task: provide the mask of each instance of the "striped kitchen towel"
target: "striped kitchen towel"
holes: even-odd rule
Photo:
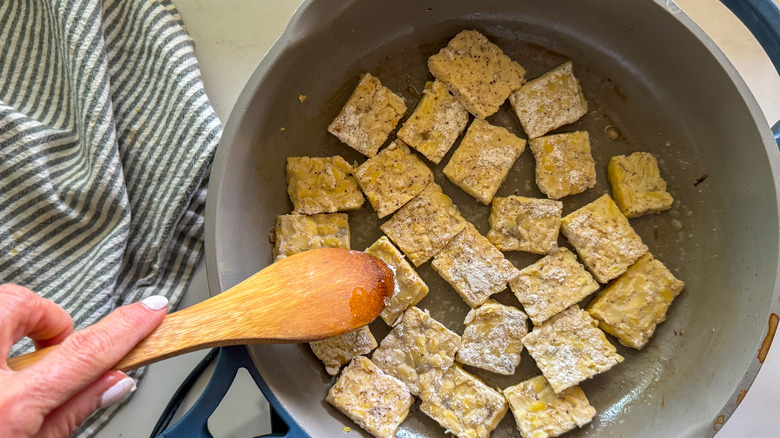
[[[0,5],[0,281],[21,284],[58,303],[72,314],[77,330],[95,322],[117,307],[157,293],[167,296],[176,307],[203,252],[203,218],[208,170],[222,127],[204,91],[194,47],[174,6],[167,0],[1,0]],[[91,437],[110,417],[117,407],[92,417],[78,435]],[[11,352],[17,355],[31,348],[31,342],[19,342]]]

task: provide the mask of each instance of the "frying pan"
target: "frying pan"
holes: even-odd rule
[[[277,215],[291,212],[284,175],[286,156],[344,156],[349,162],[365,160],[325,131],[364,72],[370,72],[405,99],[410,113],[427,79],[426,60],[462,29],[478,29],[524,67],[530,79],[571,58],[589,104],[589,113],[579,121],[557,131],[588,130],[597,167],[597,185],[584,193],[564,199],[564,215],[609,191],[605,169],[609,156],[639,151],[654,153],[676,202],[671,211],[630,220],[653,254],[687,285],[644,350],[626,349],[610,338],[626,360],[614,369],[580,384],[599,414],[589,425],[567,436],[712,436],[736,407],[760,368],[761,346],[777,326],[779,264],[778,199],[780,157],[768,125],[749,90],[721,52],[673,2],[660,0],[391,1],[354,0],[337,2],[311,1],[301,5],[284,34],[261,62],[241,94],[228,121],[213,168],[207,206],[207,273],[212,295],[231,287],[273,261],[267,236]],[[289,436],[336,436],[347,426],[364,433],[323,400],[333,381],[305,344],[250,347],[266,398],[290,427]],[[417,270],[432,290],[419,305],[455,332],[462,333],[467,306],[427,264]],[[449,157],[439,167],[431,165],[438,182],[480,232],[486,234],[489,210],[443,178],[441,171]],[[533,179],[533,157],[525,151],[496,195],[542,196]],[[353,249],[365,249],[380,236],[378,216],[367,206],[349,214]],[[469,368],[491,386],[504,388],[540,373],[526,352],[514,376],[501,376]],[[414,407],[398,436],[444,436],[444,430]],[[507,105],[488,120],[526,138]],[[510,412],[491,436],[518,436]],[[520,269],[539,257],[521,253],[505,254]],[[380,319],[370,327],[379,340],[390,330]],[[494,296],[501,302],[519,305],[509,291]],[[765,28],[761,36],[770,41],[778,35]],[[770,52],[777,67],[780,55]]]

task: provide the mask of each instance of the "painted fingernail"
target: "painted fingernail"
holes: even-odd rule
[[[168,303],[168,299],[161,295],[154,295],[146,298],[141,301],[144,305],[150,309],[155,311],[160,310],[167,307]]]
[[[136,382],[130,377],[125,377],[106,390],[101,396],[100,401],[100,409],[105,408],[115,403],[121,399],[126,395],[135,391],[136,389]]]

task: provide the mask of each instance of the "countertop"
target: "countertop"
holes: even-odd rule
[[[238,95],[257,64],[282,32],[300,0],[173,0],[196,44],[196,54],[199,60],[207,93],[220,119],[225,122]],[[678,0],[677,4],[717,43],[740,73],[756,97],[771,125],[780,119],[780,80],[767,57],[748,31],[728,10],[715,0]],[[96,437],[100,438],[145,437],[149,435],[157,419],[178,386],[206,352],[195,352],[152,365],[132,399]],[[755,381],[735,413],[717,434],[718,438],[765,437],[780,437],[776,416],[780,409],[780,375],[779,340],[776,341]],[[247,373],[242,373],[238,378],[220,407],[210,420],[209,426],[215,436],[243,438],[270,432],[268,404],[256,388]],[[204,265],[202,262],[180,308],[202,301],[209,297]],[[207,374],[197,385],[185,403],[183,410],[191,405],[206,382]]]

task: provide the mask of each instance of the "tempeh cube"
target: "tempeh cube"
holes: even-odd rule
[[[431,183],[418,195],[402,207],[387,221],[380,226],[381,230],[399,247],[415,266],[419,266],[435,255],[457,234],[465,227],[467,223],[449,197],[443,193],[441,187],[435,183]]]
[[[389,302],[383,310],[380,315],[385,322],[391,326],[395,325],[399,318],[407,308],[416,304],[427,295],[429,288],[402,254],[390,241],[386,236],[382,237],[369,247],[365,252],[377,257],[383,261],[394,271],[395,289]]]
[[[369,360],[362,356],[358,356],[344,370],[330,390],[325,400],[347,416],[359,426],[377,438],[390,438],[395,437],[401,423],[405,420],[414,401],[412,396],[404,384],[394,377],[386,375]]]
[[[369,159],[355,169],[353,173],[359,185],[380,218],[384,217],[394,212],[425,189],[424,188],[434,180],[433,174],[426,164],[414,155],[402,141],[396,140],[374,157]]]
[[[315,355],[321,360],[326,367],[326,371],[331,375],[337,375],[341,366],[348,364],[355,357],[368,354],[377,347],[377,342],[370,330],[368,326],[364,326],[351,332],[338,336],[318,341],[310,342],[310,346]]]
[[[556,393],[560,392],[598,374],[606,371],[623,361],[623,357],[617,354],[615,347],[607,340],[605,334],[597,327],[599,323],[585,311],[575,305],[553,317],[534,329],[523,338],[523,344]]]
[[[492,202],[491,211],[489,218],[490,229],[485,237],[500,250],[505,251],[519,250],[539,254],[546,254],[557,247],[557,240],[560,228],[562,209],[562,202],[553,200],[529,198],[520,196],[510,196],[506,197],[495,197]]]
[[[532,139],[543,135],[552,130],[567,124],[574,122],[587,113],[587,103],[585,99],[579,82],[574,75],[572,62],[568,61],[535,79],[528,82],[509,96],[510,102],[528,137]]]
[[[516,307],[504,305],[489,299],[485,304],[476,309],[470,310],[464,321],[466,325],[456,357],[459,362],[504,375],[512,375],[520,362],[523,348],[522,339],[528,332],[527,315]]]
[[[515,162],[524,150],[526,142],[502,127],[492,125],[482,119],[474,119],[460,144],[445,167],[443,173],[449,180],[482,203],[488,205],[498,189],[504,181]]]
[[[338,115],[328,127],[328,131],[337,137],[346,144],[369,158],[375,156],[378,150],[406,112],[406,106],[403,99],[381,84],[380,80],[368,73],[364,73],[360,78],[358,85]]]
[[[378,348],[374,350],[371,359],[382,371],[402,381],[412,394],[419,395],[419,375],[417,367],[413,358],[407,347],[401,334],[395,330],[391,330],[381,341]],[[400,321],[395,327],[402,325]]]
[[[656,158],[652,154],[643,152],[635,152],[628,156],[620,155],[611,157],[607,167],[607,175],[612,187],[612,193],[615,201],[625,216],[629,218],[634,218],[645,214],[656,213],[667,210],[671,207],[674,201],[673,197],[666,191],[667,187],[665,180],[661,177]]]
[[[397,325],[394,329],[400,336],[404,344],[408,349],[417,369],[424,370],[431,368],[438,368],[445,369],[451,366],[454,361],[454,357],[461,341],[460,336],[450,330],[430,316],[429,312],[412,306],[404,314],[401,325]]]
[[[306,214],[330,213],[356,209],[363,205],[364,199],[355,179],[351,174],[353,169],[340,155],[331,157],[288,157],[286,166],[287,182],[288,186],[287,190],[294,207],[294,212]]]
[[[459,33],[443,48],[435,55],[431,56],[428,61],[428,67],[435,78],[445,83],[453,94],[465,107],[470,113],[481,119],[493,114],[514,90],[520,89],[524,82],[525,70],[503,53],[501,49],[475,30],[464,30]]]
[[[535,325],[539,325],[551,317],[577,303],[598,289],[599,285],[580,263],[576,259],[575,255],[566,248],[561,247],[534,263],[522,269],[518,277],[510,283],[510,287]]]
[[[643,256],[623,274],[607,286],[591,301],[586,310],[598,321],[601,329],[617,337],[621,344],[638,349],[642,348],[653,334],[656,326],[665,320],[667,311],[673,300],[683,289],[684,283],[676,278],[661,262],[653,258],[652,254],[648,253]]]
[[[431,265],[461,296],[468,305],[473,308],[479,307],[492,295],[506,289],[507,283],[512,280],[519,274],[519,270],[508,261],[501,252],[497,249],[469,223],[459,234],[455,236],[441,252],[435,256]]]
[[[427,82],[421,98],[413,112],[399,130],[397,136],[422,154],[428,159],[436,164],[440,163],[443,158],[466,127],[469,119],[468,110],[453,96],[449,92],[446,85],[439,80],[431,82]]]
[[[341,248],[350,249],[350,232],[347,214],[339,213],[304,215],[295,214],[278,216],[274,230],[274,257],[276,261],[295,254],[312,249],[327,248]]]
[[[372,361],[386,373],[399,379],[406,384],[412,394],[418,395],[420,390],[419,383],[419,375],[430,369],[447,369],[453,365],[455,355],[461,341],[460,336],[448,329],[430,316],[428,312],[412,306],[404,314],[402,319],[382,341],[371,357]]]
[[[621,274],[640,257],[646,253],[648,249],[630,225],[628,220],[621,212],[613,200],[607,194],[564,217],[561,224],[561,230],[574,248],[587,268],[600,283],[606,283]]]
[[[509,404],[522,436],[528,438],[541,438],[556,437],[576,427],[581,427],[590,422],[596,414],[595,408],[591,406],[585,394],[579,386],[572,386],[556,394],[544,376],[538,376],[504,389],[503,393]]]
[[[420,408],[423,413],[435,420],[446,430],[461,438],[487,438],[499,423],[506,413],[508,405],[501,393],[490,387],[475,376],[465,371],[459,365],[455,365],[446,370],[434,369],[420,375],[420,396],[422,403]]]
[[[535,158],[535,177],[537,185],[541,191],[551,199],[559,199],[563,197],[580,193],[594,186],[596,182],[595,163],[591,154],[589,135],[585,130],[567,133],[551,135],[529,140],[529,146]]]

